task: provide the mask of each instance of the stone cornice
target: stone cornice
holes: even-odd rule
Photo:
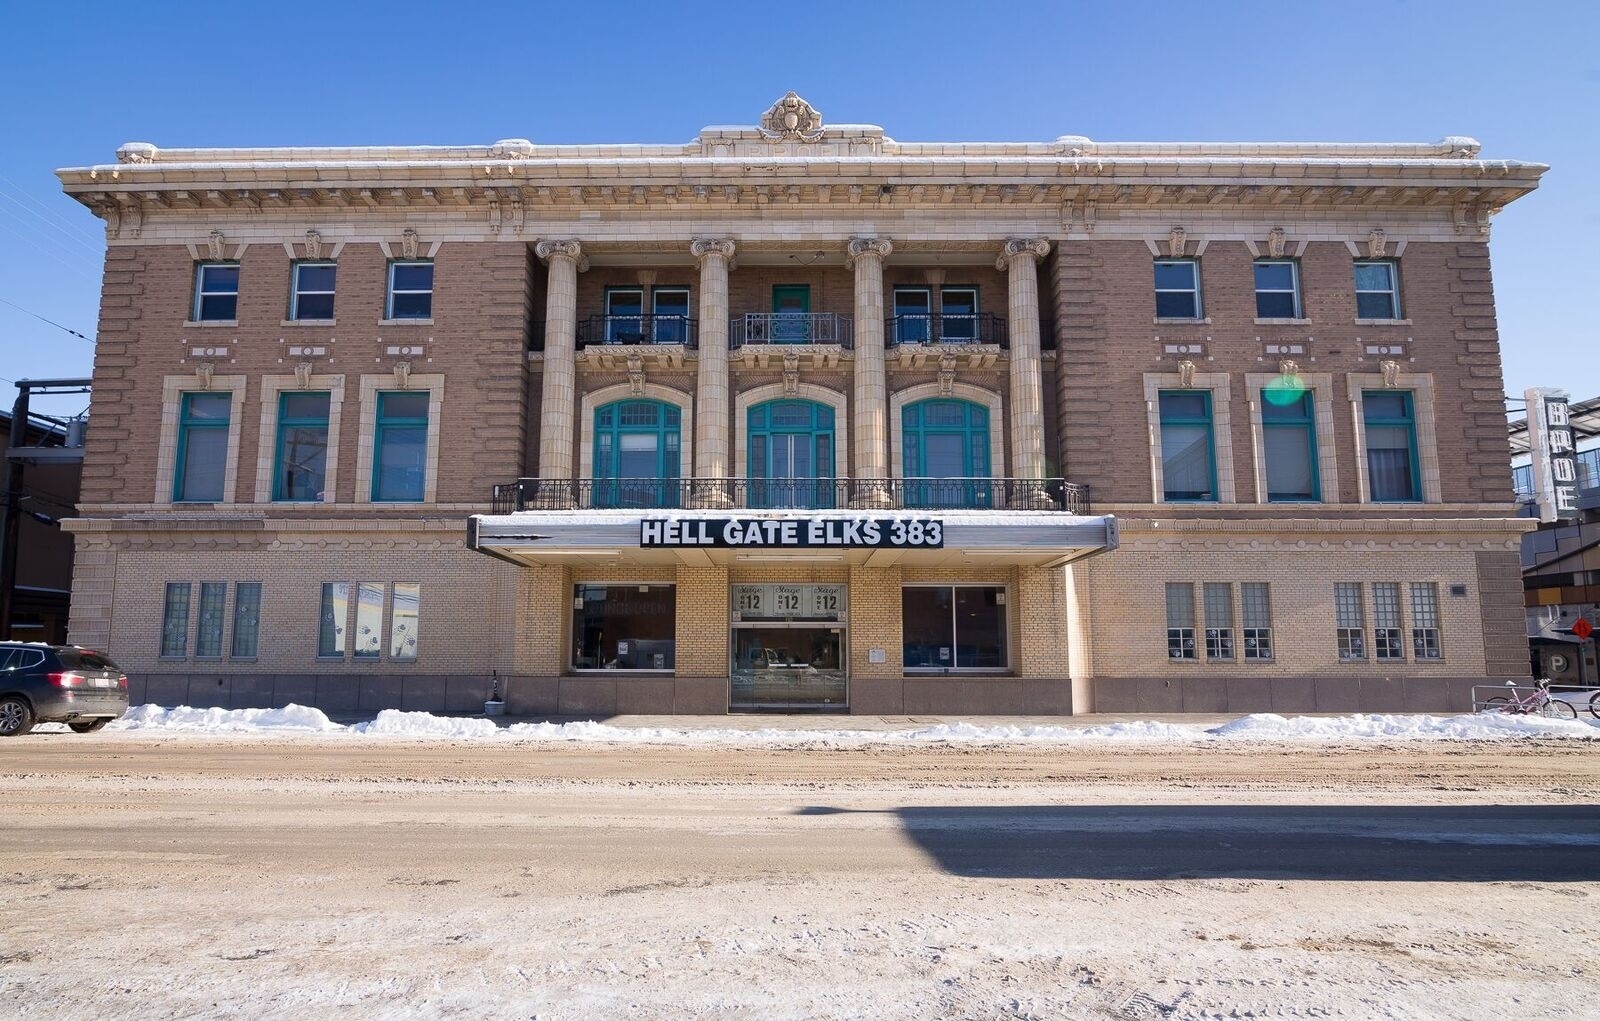
[[[1124,535],[1158,536],[1166,535],[1243,534],[1309,534],[1346,536],[1388,534],[1481,534],[1501,537],[1534,530],[1538,522],[1527,518],[1505,517],[1410,517],[1287,518],[1256,515],[1248,518],[1197,518],[1185,519],[1119,516],[1119,528]],[[1096,506],[1097,513],[1110,509]],[[1443,510],[1447,507],[1436,505],[1433,509]],[[1474,505],[1459,505],[1463,510]]]

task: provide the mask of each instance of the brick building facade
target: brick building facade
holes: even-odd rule
[[[871,125],[831,125],[791,93],[751,127],[709,128],[688,145],[533,145],[360,149],[167,150],[132,142],[111,165],[60,171],[66,190],[107,221],[108,248],[74,576],[72,640],[110,649],[149,701],[232,706],[310,703],[335,711],[476,709],[496,684],[514,713],[711,712],[778,706],[878,713],[1466,709],[1470,684],[1526,672],[1517,548],[1487,242],[1490,216],[1537,184],[1542,165],[1481,159],[1472,139],[1406,144],[898,143]]]

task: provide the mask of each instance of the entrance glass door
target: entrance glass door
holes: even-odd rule
[[[834,409],[812,401],[770,401],[751,408],[748,418],[749,454],[749,506],[766,508],[825,508],[834,506],[833,467]]]
[[[812,343],[809,309],[810,285],[773,285],[773,317],[772,340],[776,343]]]
[[[843,708],[847,705],[842,626],[838,625],[762,623],[735,625],[732,638],[731,708],[789,707],[794,708]]]

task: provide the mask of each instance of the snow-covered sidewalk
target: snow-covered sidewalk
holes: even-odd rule
[[[1450,716],[1379,714],[1285,717],[1272,714],[1247,715],[1224,723],[1129,720],[1087,726],[956,721],[897,728],[820,725],[814,717],[804,726],[727,726],[699,718],[670,725],[585,722],[501,722],[483,718],[435,716],[430,713],[383,710],[374,719],[347,725],[334,722],[318,709],[294,705],[274,709],[166,708],[149,704],[135,707],[103,732],[324,738],[347,739],[439,739],[493,742],[762,747],[817,747],[910,746],[948,744],[993,745],[1073,745],[1088,742],[1125,742],[1195,744],[1219,742],[1344,742],[1413,740],[1496,741],[1535,738],[1600,740],[1600,719],[1556,720],[1489,713]]]

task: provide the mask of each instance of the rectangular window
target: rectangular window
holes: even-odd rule
[[[922,287],[896,287],[893,292],[893,313],[894,335],[891,339],[893,343],[926,343],[932,338],[931,305],[931,289]]]
[[[906,670],[999,670],[1008,668],[1007,596],[1003,586],[907,586],[902,589],[903,661]]]
[[[228,392],[195,392],[182,394],[177,441],[176,464],[173,498],[174,502],[220,502],[224,499],[230,422],[233,396]]]
[[[1254,273],[1256,304],[1256,314],[1257,318],[1297,319],[1301,317],[1301,308],[1297,264],[1290,260],[1259,260],[1254,263]]]
[[[1341,662],[1361,661],[1366,659],[1364,627],[1364,613],[1361,586],[1357,583],[1335,583],[1335,601],[1338,657]]]
[[[690,323],[692,316],[690,302],[690,291],[686,288],[656,288],[652,294],[652,339],[654,343],[673,344],[684,344],[690,341]]]
[[[1411,583],[1410,588],[1412,615],[1412,639],[1414,658],[1418,660],[1438,660],[1442,658],[1438,595],[1438,589],[1436,583]]]
[[[1261,411],[1267,495],[1268,502],[1314,501],[1319,499],[1320,490],[1316,451],[1314,397],[1309,391],[1268,389],[1261,392]]]
[[[1421,491],[1416,442],[1416,426],[1413,394],[1408,391],[1363,391],[1362,405],[1370,497],[1373,502],[1402,502],[1419,500]]]
[[[225,622],[227,585],[223,582],[201,582],[195,648],[195,657],[203,659],[220,659],[222,655],[224,626]]]
[[[1241,583],[1243,658],[1247,660],[1269,660],[1273,658],[1269,585],[1265,583]]]
[[[1354,277],[1358,319],[1395,320],[1402,318],[1396,264],[1390,261],[1359,261],[1354,264]]]
[[[345,582],[332,582],[322,584],[322,591],[318,649],[318,658],[342,658],[346,650],[346,631],[348,616],[350,585]]]
[[[1404,647],[1402,643],[1402,628],[1400,594],[1400,586],[1396,583],[1374,583],[1371,588],[1374,613],[1374,650],[1376,659],[1382,661],[1404,660]]]
[[[160,654],[160,658],[183,658],[187,652],[187,643],[191,586],[185,582],[168,582],[165,587]]]
[[[295,262],[293,269],[289,319],[297,321],[330,320],[334,319],[334,307],[336,264],[331,262]]]
[[[941,309],[940,324],[940,340],[958,343],[978,340],[978,292],[976,288],[966,287],[945,287],[940,290]]]
[[[240,266],[236,263],[202,263],[197,267],[193,319],[197,322],[236,322]]]
[[[1194,587],[1191,583],[1167,583],[1166,589],[1167,637],[1169,658],[1175,660],[1197,660],[1198,656],[1195,641]]]
[[[389,269],[389,285],[386,311],[388,319],[431,319],[434,281],[434,263],[430,261],[391,262]]]
[[[372,501],[422,501],[425,495],[426,458],[430,393],[426,390],[377,393],[376,424],[374,434],[374,462],[372,488]]]
[[[1163,469],[1163,497],[1169,501],[1213,501],[1217,499],[1216,478],[1212,423],[1211,395],[1209,391],[1182,390],[1159,392],[1160,432]]]
[[[1234,647],[1232,588],[1229,583],[1205,583],[1203,587],[1203,599],[1205,611],[1205,634],[1206,656],[1208,660],[1231,660],[1235,658]]]
[[[237,583],[235,587],[232,640],[230,658],[237,659],[256,659],[258,652],[261,591],[261,583]]]
[[[273,498],[277,501],[322,501],[324,497],[331,397],[329,392],[282,392],[279,401]]]
[[[573,589],[572,664],[575,669],[622,670],[670,670],[675,668],[676,611],[675,586],[670,584],[576,584]]]
[[[612,288],[605,291],[606,317],[606,327],[605,342],[610,343],[641,343],[645,339],[644,320],[644,294],[641,288]]]
[[[357,585],[356,618],[356,629],[353,653],[355,659],[378,659],[381,653],[385,584],[378,582],[362,582]]]
[[[1163,319],[1202,319],[1202,309],[1198,260],[1180,260],[1157,260],[1154,265],[1154,281],[1156,305],[1156,317]]]
[[[418,653],[418,632],[420,601],[420,585],[416,583],[396,583],[392,587],[392,599],[390,619],[390,660],[414,660]]]

